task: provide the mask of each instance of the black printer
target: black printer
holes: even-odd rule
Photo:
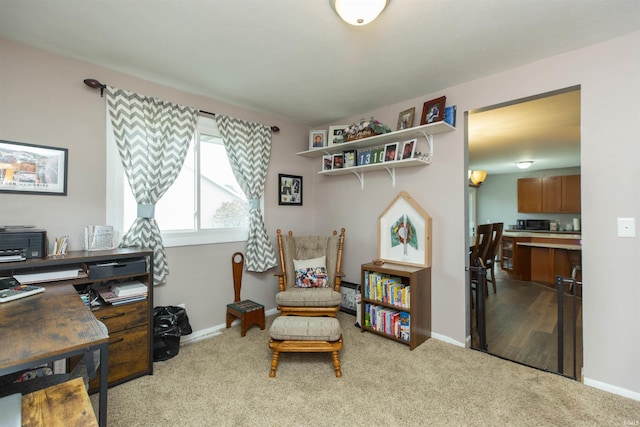
[[[43,258],[47,256],[47,244],[46,231],[44,230],[26,227],[0,227],[0,262],[4,262],[19,261],[34,258]]]

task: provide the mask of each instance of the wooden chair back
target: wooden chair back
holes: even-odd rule
[[[241,296],[242,276],[244,264],[244,256],[241,252],[237,252],[232,255],[232,265],[234,288],[234,302],[238,302],[241,301]]]
[[[485,262],[489,248],[493,239],[493,224],[483,224],[477,226],[475,243],[470,255],[470,266],[480,266],[485,267]]]

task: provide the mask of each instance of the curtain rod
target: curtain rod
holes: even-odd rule
[[[94,89],[100,89],[100,96],[103,97],[104,90],[106,89],[106,85],[99,82],[98,80],[94,79],[85,79],[84,82],[86,85]],[[274,132],[279,132],[280,128],[278,126],[274,125],[269,128]],[[217,114],[202,110],[199,110],[200,113],[208,114],[209,115],[214,116]]]

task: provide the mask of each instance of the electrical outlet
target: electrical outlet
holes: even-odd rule
[[[617,218],[618,233],[618,237],[636,237],[636,233],[635,218]]]

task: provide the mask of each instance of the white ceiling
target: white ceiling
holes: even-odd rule
[[[640,0],[393,0],[376,21],[365,27],[353,27],[342,22],[326,0],[0,0],[0,37],[38,47],[177,88],[305,124],[311,128],[337,122],[342,119],[446,88],[537,60],[640,30]],[[85,76],[100,80],[101,75]]]

